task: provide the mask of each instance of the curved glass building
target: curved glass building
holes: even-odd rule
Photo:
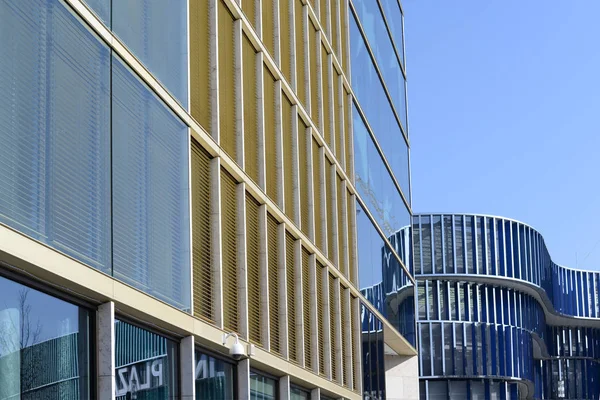
[[[495,216],[455,214],[423,214],[414,216],[412,224],[413,264],[417,285],[417,332],[419,347],[420,392],[423,399],[598,399],[600,395],[600,308],[599,298],[600,272],[569,269],[553,262],[541,234],[526,224],[510,219]]]

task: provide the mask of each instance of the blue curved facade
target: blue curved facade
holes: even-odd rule
[[[494,216],[455,214],[422,214],[413,216],[412,227],[413,259],[406,262],[413,267],[417,284],[417,308],[416,312],[421,393],[421,399],[598,399],[600,395],[600,304],[599,300],[600,272],[576,270],[553,263],[542,236],[530,226],[514,220]]]

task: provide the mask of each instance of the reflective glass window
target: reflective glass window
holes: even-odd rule
[[[188,98],[188,41],[187,0],[129,0],[125,1],[97,0],[84,0],[100,18],[124,43],[132,52],[183,106],[187,108]]]
[[[195,387],[197,400],[230,400],[234,399],[234,366],[231,364],[222,360],[211,356],[200,351],[195,352]]]
[[[110,66],[110,50],[93,34],[58,0],[8,0],[0,2],[0,24],[3,34],[0,51],[0,221],[89,265],[105,272],[110,271]]]
[[[421,216],[421,224],[420,228],[421,244],[422,252],[421,256],[422,258],[423,274],[430,274],[433,272],[432,247],[432,237],[431,220],[430,216]]]
[[[353,120],[356,188],[383,232],[389,237],[402,228],[410,225],[410,215],[394,182],[377,149],[357,108],[353,106]]]
[[[86,310],[10,280],[0,277],[0,399],[38,399],[55,398],[81,400],[90,399],[90,330],[90,313]]]
[[[408,147],[401,133],[400,126],[395,118],[389,101],[385,94],[384,89],[367,50],[366,45],[353,15],[350,20],[351,51],[352,67],[353,71],[361,71],[361,74],[352,74],[352,84],[354,91],[378,142],[386,154],[386,158],[407,200],[410,202]]]
[[[444,400],[448,399],[448,391],[447,382],[442,380],[443,381],[428,381],[428,396],[429,400]]]
[[[404,64],[404,51],[403,28],[404,20],[397,0],[381,0],[380,2],[383,7],[387,22],[397,49],[402,63]]]
[[[252,370],[250,373],[250,400],[277,400],[277,381],[271,378],[264,375],[259,372]]]
[[[290,400],[309,400],[310,398],[310,392],[308,391],[295,386],[291,386],[290,391]],[[325,398],[321,397],[321,400]]]
[[[117,320],[115,324],[115,370],[116,400],[126,400],[130,398],[140,398],[156,400],[170,400],[179,396],[178,355],[178,343],[155,333],[123,321]]]
[[[395,110],[399,117],[404,128],[407,128],[406,113],[405,80],[395,51],[392,42],[381,13],[377,0],[364,0],[354,3],[358,16],[378,66],[382,74],[385,85],[393,101]]]
[[[187,127],[115,56],[112,75],[113,133],[112,147],[113,153],[113,270],[114,276],[181,309],[190,309],[190,267],[188,155],[189,151],[189,137]]]

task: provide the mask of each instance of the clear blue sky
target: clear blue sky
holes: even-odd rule
[[[404,0],[405,27],[414,212],[469,212],[501,215],[527,222],[543,234],[554,262],[568,266],[582,268],[600,270],[600,43],[600,0],[551,1],[529,0],[490,1],[486,0]]]

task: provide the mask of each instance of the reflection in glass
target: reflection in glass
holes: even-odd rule
[[[361,302],[362,340],[363,378],[363,398],[373,400],[382,400],[386,398],[385,391],[384,343],[382,322],[366,307]]]
[[[89,375],[89,315],[86,310],[4,278],[0,277],[0,400],[15,399],[29,400],[42,399],[62,399],[85,400],[90,398]]]
[[[276,389],[277,385],[277,381],[266,376],[256,371],[250,371],[250,400],[277,400]]]
[[[310,393],[307,391],[298,387],[292,386],[290,389],[290,393],[291,395],[290,400],[309,400],[310,398]],[[321,400],[323,400],[323,397],[321,397]]]
[[[195,354],[195,380],[196,400],[232,400],[234,397],[234,368],[232,364],[226,362],[201,352],[197,351]]]
[[[178,357],[178,343],[157,334],[131,324],[117,320],[115,324],[115,370],[116,400],[127,400],[135,395],[138,400],[168,400],[178,398],[179,394]]]

